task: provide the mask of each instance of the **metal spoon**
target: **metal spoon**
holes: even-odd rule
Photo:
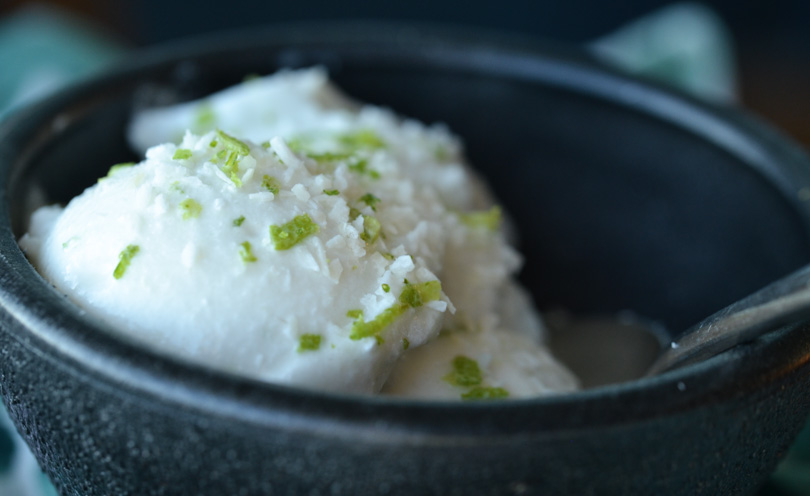
[[[645,375],[652,376],[673,369],[710,358],[739,344],[751,341],[783,324],[803,319],[810,318],[810,265],[799,270],[732,304],[709,317],[685,332],[665,351],[655,360]]]

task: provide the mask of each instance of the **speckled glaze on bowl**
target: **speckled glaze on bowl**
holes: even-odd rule
[[[56,292],[35,272],[17,247],[29,207],[42,199],[65,201],[95,181],[111,164],[135,158],[124,142],[123,129],[134,107],[197,97],[236,82],[249,73],[268,73],[279,67],[323,64],[351,95],[426,121],[444,121],[466,140],[471,161],[491,183],[520,228],[521,248],[527,259],[524,279],[542,308],[561,306],[586,315],[630,309],[678,330],[810,260],[810,207],[802,201],[810,187],[810,162],[798,149],[760,124],[736,111],[710,107],[604,68],[579,52],[473,32],[392,25],[310,25],[277,27],[180,44],[147,53],[112,72],[16,113],[0,126],[0,378],[2,397],[15,423],[62,495],[420,494],[738,494],[752,492],[772,470],[810,412],[810,341],[807,322],[797,322],[702,364],[651,379],[536,400],[469,404],[423,403],[333,395],[262,384],[183,363],[108,336],[102,326]]]

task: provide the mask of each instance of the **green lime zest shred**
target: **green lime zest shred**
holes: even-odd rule
[[[210,130],[214,125],[217,118],[212,106],[209,102],[202,102],[197,107],[194,116],[194,129],[199,133]]]
[[[62,244],[62,249],[66,249],[73,245],[73,244],[79,240],[79,236],[72,236],[64,242]]]
[[[278,195],[280,187],[278,180],[274,176],[264,175],[262,179],[261,186],[275,195]]]
[[[399,301],[404,304],[410,307],[416,308],[428,302],[438,300],[441,295],[441,284],[438,280],[434,280],[416,284],[406,283],[400,296]]]
[[[245,241],[240,244],[239,253],[241,258],[244,263],[257,262],[257,258],[253,254],[251,245],[249,241]]]
[[[296,153],[305,153],[306,149],[306,144],[304,143],[308,140],[302,136],[287,138],[285,141],[289,149]]]
[[[139,253],[140,249],[138,245],[131,244],[119,253],[119,262],[113,272],[113,277],[116,279],[121,279],[124,275],[130,264],[133,257]]]
[[[354,157],[354,153],[328,152],[323,152],[319,153],[311,152],[305,152],[306,156],[320,163],[330,163],[344,161]]]
[[[362,312],[348,316],[356,319],[352,326],[350,333],[350,339],[357,340],[368,337],[376,337],[398,317],[410,308],[414,308],[427,302],[439,299],[441,292],[441,283],[437,280],[412,285],[408,283],[400,296],[399,301],[381,312],[374,319],[365,322]],[[420,295],[415,298],[414,293]]]
[[[509,391],[501,387],[496,387],[476,386],[469,390],[468,392],[461,394],[461,400],[486,400],[501,399],[509,397]]]
[[[304,214],[295,217],[290,221],[280,226],[270,225],[270,236],[276,250],[286,250],[293,247],[311,235],[319,232],[319,226],[312,220],[308,214]]]
[[[373,244],[379,237],[381,230],[381,225],[378,219],[372,216],[364,215],[363,220],[363,231],[360,235],[360,238],[368,244]]]
[[[240,227],[245,220],[245,216],[243,215],[233,220],[233,225],[237,227]]]
[[[493,231],[497,230],[500,224],[502,215],[500,206],[494,206],[486,211],[464,213],[460,214],[460,220],[469,227],[476,228],[484,228]]]
[[[218,145],[216,138],[209,143],[209,147],[214,148]]]
[[[390,291],[390,285],[386,284],[388,283],[383,283],[382,285],[382,289],[385,293],[389,293]]]
[[[360,200],[367,205],[374,211],[376,212],[376,204],[382,200],[371,193],[367,193],[361,197],[360,196]]]
[[[106,176],[98,179],[98,183],[112,176],[121,170],[134,166],[137,163],[133,162],[121,162],[123,163],[118,163],[111,166]]]
[[[363,311],[359,309],[354,309],[347,311],[347,312],[346,316],[354,319],[361,318],[363,315]]]
[[[396,257],[392,254],[389,252],[381,252],[381,255],[386,259],[390,261],[396,260],[395,259]]]
[[[350,333],[350,339],[357,340],[368,337],[373,337],[378,335],[409,308],[401,303],[397,303],[392,306],[382,311],[373,320],[364,322],[361,315],[353,324]]]
[[[444,380],[454,386],[468,387],[480,385],[483,380],[482,374],[478,363],[474,360],[462,355],[457,355],[452,361],[452,371],[444,377]]]
[[[298,349],[299,352],[308,351],[315,351],[319,349],[321,344],[322,336],[318,334],[304,334],[300,336],[300,341]]]
[[[188,159],[192,157],[192,151],[189,149],[182,148],[178,148],[175,152],[172,158],[174,160],[183,160]]]
[[[250,152],[249,146],[245,143],[230,135],[226,133],[221,130],[217,130],[217,134],[218,134],[225,148],[230,151],[237,153],[238,155],[247,156]]]
[[[183,212],[182,217],[184,220],[188,220],[192,218],[196,218],[200,216],[202,210],[202,206],[195,199],[188,198],[180,203],[180,207]]]
[[[224,149],[217,154],[217,158],[221,160],[227,155],[227,158],[222,168],[222,170],[238,188],[242,186],[241,180],[238,176],[238,167],[240,157],[249,155],[250,149],[247,144],[221,130],[216,130]],[[224,150],[225,154],[222,153]]]
[[[360,175],[366,175],[373,179],[379,179],[380,175],[377,171],[373,170],[368,167],[368,161],[364,159],[360,159],[348,165],[349,170]]]
[[[323,193],[329,196],[335,196],[339,194],[339,191],[336,189],[333,189],[329,190],[323,190]]]
[[[410,341],[406,338],[404,338],[402,339],[403,351],[408,350],[408,349],[410,346]]]
[[[261,143],[261,145],[264,149],[268,149],[272,146],[271,145],[270,141],[265,141]]]
[[[385,148],[386,144],[384,140],[375,132],[369,129],[363,129],[338,136],[338,141],[345,147],[352,149],[369,149],[371,150]]]
[[[238,176],[238,160],[239,156],[237,152],[229,152],[229,154],[224,166],[223,165],[222,170],[237,187],[241,187],[242,185],[241,179]]]

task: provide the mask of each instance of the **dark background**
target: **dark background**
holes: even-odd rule
[[[273,1],[226,0],[215,2],[204,0],[189,2],[174,0],[55,0],[35,3],[58,5],[105,28],[111,35],[129,46],[144,46],[203,33],[286,21],[326,19],[374,19],[426,21],[479,26],[551,40],[581,43],[593,40],[640,16],[675,2],[659,0],[522,1],[514,0],[482,1],[414,0],[399,2],[388,0],[332,1],[321,0]],[[806,145],[810,145],[810,0],[786,0],[747,2],[743,0],[712,0],[701,3],[710,7],[726,22],[735,42],[742,104],[769,120]],[[7,14],[22,6],[34,3],[21,0],[0,0],[0,15]]]

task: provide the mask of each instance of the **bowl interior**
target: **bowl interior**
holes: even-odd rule
[[[103,176],[111,164],[138,159],[126,144],[125,127],[135,108],[196,98],[238,82],[249,73],[267,74],[285,66],[326,65],[338,85],[355,98],[384,106],[426,122],[443,122],[464,139],[471,164],[486,178],[517,225],[525,266],[521,276],[541,309],[561,307],[580,314],[611,314],[625,309],[662,323],[667,329],[683,329],[716,310],[810,260],[810,239],[807,221],[791,199],[741,153],[709,141],[700,131],[626,105],[628,91],[641,101],[650,96],[620,80],[605,79],[597,93],[576,85],[577,75],[561,79],[555,64],[576,66],[576,61],[493,57],[486,47],[478,51],[447,46],[422,51],[397,45],[359,48],[352,44],[303,43],[293,50],[264,39],[263,44],[238,57],[226,44],[214,49],[209,45],[179,60],[167,53],[143,67],[122,70],[93,85],[79,89],[35,111],[51,114],[16,162],[8,197],[14,235],[23,235],[31,205],[43,201],[64,203]]]

